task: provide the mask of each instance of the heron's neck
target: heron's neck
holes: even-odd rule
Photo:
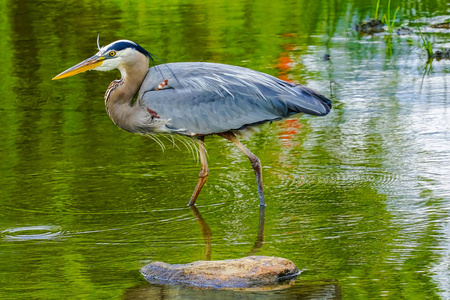
[[[135,127],[137,126],[139,111],[139,102],[133,103],[133,98],[137,93],[147,73],[149,60],[146,56],[141,55],[132,63],[122,63],[119,67],[122,77],[120,80],[112,81],[105,95],[105,101],[106,109],[110,117],[116,125],[127,131],[134,132],[138,131]]]

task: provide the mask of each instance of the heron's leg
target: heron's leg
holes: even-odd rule
[[[201,164],[201,168],[198,181],[194,191],[188,205],[190,206],[195,205],[195,202],[201,190],[207,179],[209,172],[208,164],[207,162],[206,151],[204,145],[204,136],[200,136],[197,141],[198,141],[200,157]]]
[[[265,206],[264,194],[263,192],[262,171],[262,167],[259,158],[255,155],[241,143],[233,132],[229,131],[229,132],[220,133],[218,135],[229,140],[235,144],[240,150],[246,154],[250,161],[254,170],[256,177],[258,191],[259,199],[259,206]]]

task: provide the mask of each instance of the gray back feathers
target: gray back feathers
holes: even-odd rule
[[[158,115],[154,117],[166,120],[165,126],[175,132],[191,135],[200,134],[210,134],[242,129],[248,126],[259,124],[288,117],[293,114],[302,113],[321,116],[328,114],[331,108],[331,101],[325,97],[304,86],[292,84],[263,73],[241,67],[211,63],[171,63],[150,68],[139,91],[139,102]],[[158,86],[167,79],[167,83],[162,89],[158,90]]]

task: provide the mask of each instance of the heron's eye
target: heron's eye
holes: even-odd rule
[[[116,52],[114,51],[110,51],[109,54],[110,57],[114,57],[116,54]]]

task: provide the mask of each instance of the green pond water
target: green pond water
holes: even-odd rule
[[[446,0],[398,1],[391,2],[391,16],[399,5],[396,27],[407,23],[415,32],[409,35],[359,36],[353,29],[358,22],[375,16],[376,1],[341,0],[243,1],[41,1],[4,1],[0,2],[0,299],[413,299],[450,299],[450,62],[443,60],[427,65],[417,26],[438,50],[450,46],[450,31],[427,26],[450,19],[450,6]],[[249,161],[234,145],[218,137],[206,137],[211,174],[197,202],[197,211],[186,206],[196,183],[200,165],[185,147],[175,148],[167,140],[165,152],[150,138],[129,134],[114,125],[105,112],[103,96],[109,83],[120,76],[119,72],[89,72],[54,82],[50,78],[95,53],[98,33],[101,46],[118,39],[131,39],[166,62],[191,61],[219,62],[247,67],[306,85],[332,98],[334,106],[328,117],[304,117],[261,126],[259,133],[243,141],[262,161],[267,208],[260,217],[255,179]],[[241,258],[251,254],[290,258],[303,272],[292,287],[276,291],[228,291],[202,290],[150,284],[139,274],[139,268],[153,260],[174,263]],[[387,13],[387,1],[381,1],[379,16]]]

